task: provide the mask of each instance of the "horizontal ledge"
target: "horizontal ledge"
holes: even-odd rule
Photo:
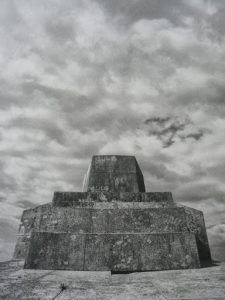
[[[155,233],[149,232],[117,232],[95,233],[88,232],[86,233],[73,232],[67,231],[60,231],[56,232],[50,231],[33,231],[33,233],[39,233],[56,234],[61,234],[78,235],[173,235],[171,234],[178,235],[187,235],[185,234],[195,235],[192,233],[187,231],[181,232],[159,232]]]

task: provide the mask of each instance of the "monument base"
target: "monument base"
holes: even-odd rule
[[[138,271],[144,271],[177,269],[200,268],[200,263],[196,243],[195,235],[190,233],[165,233],[161,234],[137,233],[125,233],[85,234],[62,233],[40,232],[33,232],[31,236],[31,241],[29,251],[25,263],[25,268],[38,269],[78,270],[83,271],[104,271],[109,270],[113,272]]]

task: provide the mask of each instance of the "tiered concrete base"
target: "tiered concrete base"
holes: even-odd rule
[[[14,258],[26,258],[25,268],[77,270],[94,270],[131,271],[158,270],[188,268],[198,268],[204,259],[210,258],[208,243],[204,225],[204,221],[202,213],[193,209],[176,205],[173,201],[170,193],[124,193],[118,194],[100,193],[55,193],[53,200],[53,205],[49,204],[25,211],[21,220],[20,233],[15,251]]]
[[[145,189],[143,176],[135,158],[131,156],[94,156],[85,181],[86,192],[71,193],[67,192],[55,192],[52,204],[43,205],[34,209],[25,211],[22,217],[18,241],[15,251],[14,258],[26,258],[25,268],[76,270],[109,270],[117,272],[173,269],[188,268],[197,268],[206,261],[211,261],[206,231],[202,212],[189,208],[177,205],[173,200],[171,193],[147,193]]]

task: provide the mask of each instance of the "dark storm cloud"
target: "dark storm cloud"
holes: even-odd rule
[[[150,125],[149,134],[150,135],[156,135],[161,141],[162,139],[163,145],[164,147],[168,147],[172,145],[174,142],[174,137],[179,134],[179,132],[184,130],[186,123],[187,122],[182,122],[178,120],[171,122],[173,123],[167,124],[165,123],[167,123],[165,119],[156,120],[154,117],[153,120],[149,119],[145,121],[145,123]],[[166,120],[169,121],[170,121],[170,119]],[[156,129],[155,126],[154,126],[156,123]]]
[[[201,138],[203,137],[203,131],[202,131],[195,133],[191,133],[185,136],[185,138],[192,138],[197,141]]]
[[[224,114],[225,50],[224,41],[225,9],[223,1],[204,1],[118,0],[112,1],[92,0],[78,1],[36,1],[2,1],[0,13],[0,65],[2,71],[0,77],[0,164],[1,168],[0,183],[1,215],[6,219],[5,232],[11,231],[10,223],[16,226],[23,207],[41,204],[50,201],[54,190],[81,190],[83,176],[93,154],[135,154],[144,172],[147,189],[157,191],[173,191],[175,199],[198,209],[203,209],[206,216],[207,225],[219,224],[209,229],[209,234],[217,256],[221,256],[222,242],[220,227],[225,209],[223,196],[225,192],[224,181]],[[14,237],[12,233],[6,242],[12,250]]]
[[[181,140],[185,141],[185,139],[191,138],[197,141],[201,138],[202,138],[205,132],[203,129],[195,128],[194,127],[195,131],[196,132],[186,133],[184,131],[188,125],[192,124],[192,123],[188,118],[180,119],[177,117],[163,117],[165,118],[159,117],[148,118],[144,123],[148,126],[148,134],[157,136],[162,142],[164,147],[169,147],[175,143],[175,139],[178,138]]]

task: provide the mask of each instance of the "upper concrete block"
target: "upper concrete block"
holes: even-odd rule
[[[173,205],[174,203],[171,192],[144,192],[146,193],[138,192],[137,193],[131,192],[114,192],[98,191],[96,192],[82,192],[84,193],[78,192],[55,192],[53,198],[53,206],[58,207],[93,207],[95,203],[99,203],[103,206],[104,203],[112,203],[119,202],[130,203],[128,202],[137,203],[150,203],[154,204],[154,203],[159,205],[165,203],[163,204]]]
[[[143,175],[137,162],[134,156],[103,155],[98,156],[93,156],[92,161],[87,173],[84,178],[83,191],[105,191],[138,192],[145,192],[145,188]]]

